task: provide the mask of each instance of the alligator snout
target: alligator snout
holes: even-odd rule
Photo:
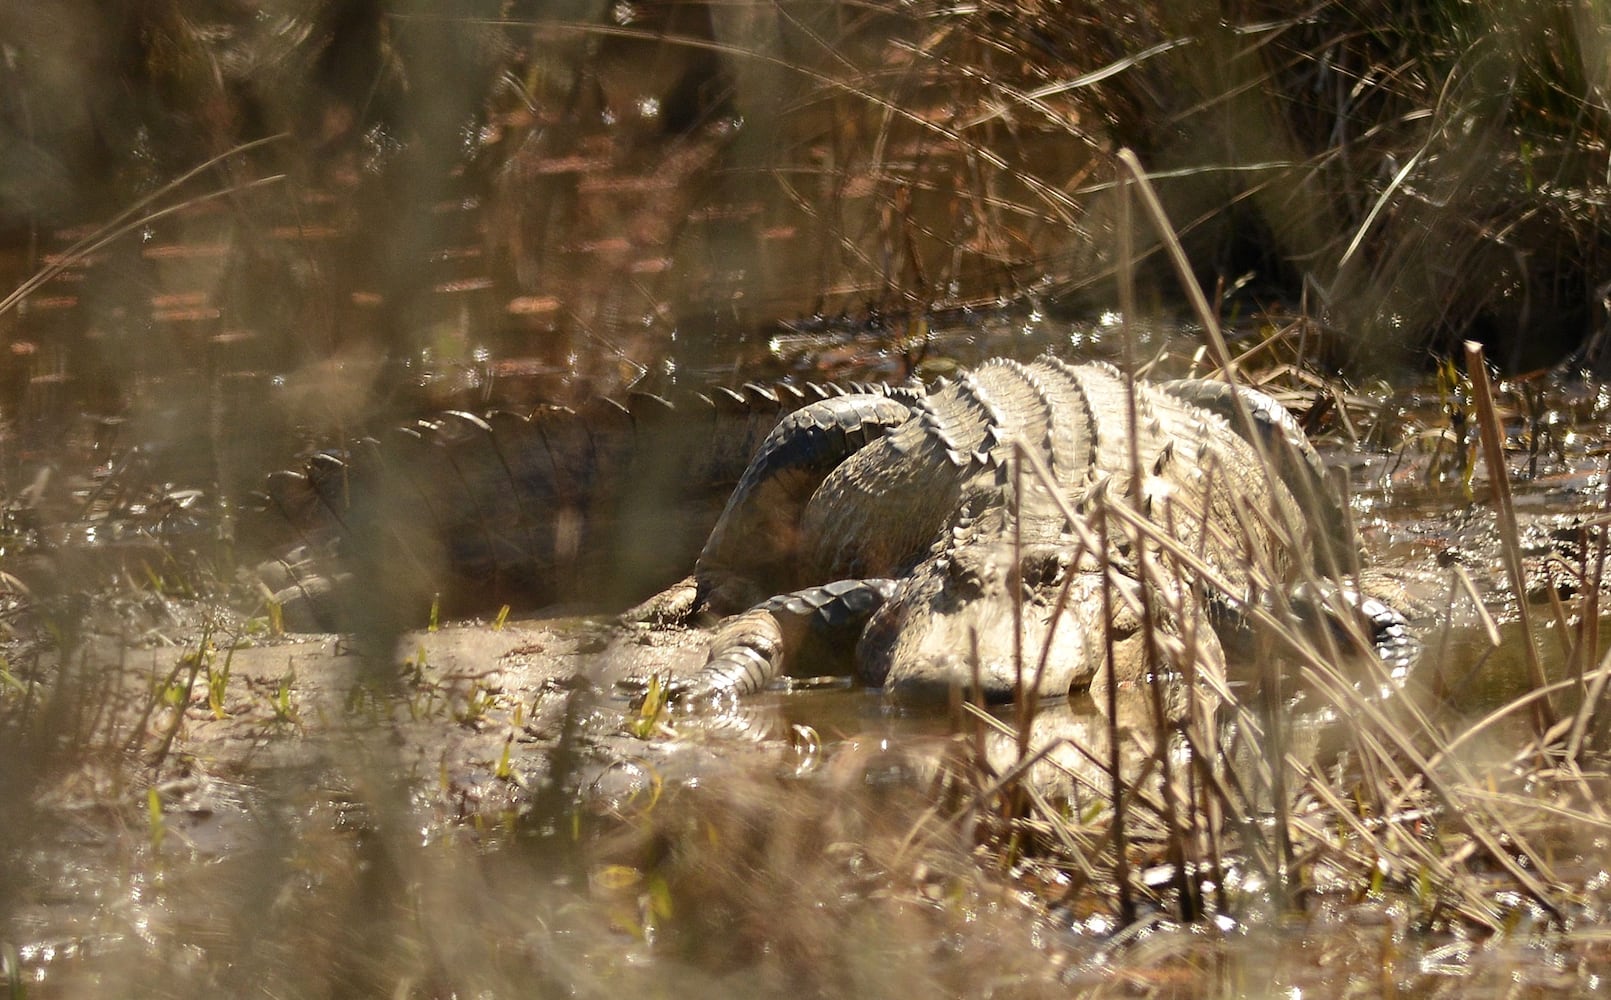
[[[989,705],[1012,702],[1022,692],[1031,692],[1030,697],[1036,697],[1048,685],[1036,683],[1037,662],[1030,661],[1019,664],[1008,658],[993,658],[984,662],[975,661],[971,656],[942,654],[904,663],[886,679],[885,690],[897,704],[912,706],[944,704],[955,694],[966,700],[981,700]],[[1065,682],[1060,691],[1068,691]]]
[[[1090,682],[1104,654],[1100,574],[1082,574],[1073,581],[1060,615],[1056,592],[1043,587],[1015,602],[997,574],[985,573],[985,588],[966,587],[981,575],[971,571],[960,578],[955,567],[970,560],[958,559],[944,572],[919,571],[876,612],[864,631],[856,656],[865,681],[883,686],[893,699],[906,704],[943,703],[955,692],[992,703],[1011,701],[1023,693],[1031,697],[1059,697]],[[1040,577],[1061,580],[1062,567],[1050,559]]]

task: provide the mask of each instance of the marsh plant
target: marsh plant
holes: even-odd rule
[[[1270,599],[1248,603],[1251,682],[1190,685],[1183,712],[1158,671],[1121,728],[1118,690],[1091,691],[1097,722],[1079,733],[1030,700],[997,714],[961,703],[933,744],[904,746],[796,725],[793,738],[714,750],[691,782],[668,747],[704,752],[657,696],[616,715],[591,684],[598,650],[556,628],[529,646],[576,669],[528,691],[425,655],[454,634],[435,609],[406,656],[303,651],[271,600],[256,630],[223,613],[254,542],[244,499],[269,469],[353,448],[379,427],[436,408],[562,402],[693,373],[739,384],[760,364],[806,377],[847,368],[896,377],[947,361],[942,318],[959,319],[958,353],[1078,346],[1152,363],[1133,325],[1066,337],[1053,315],[1187,315],[1198,372],[1243,379],[1253,369],[1369,447],[1415,452],[1334,373],[1337,363],[1402,381],[1425,347],[1450,356],[1477,336],[1504,369],[1562,360],[1605,375],[1606,40],[1594,6],[1536,2],[1262,4],[818,3],[105,4],[79,0],[0,12],[0,335],[0,558],[0,966],[11,996],[166,995],[1020,995],[1308,992],[1450,993],[1485,987],[1577,994],[1604,963],[1606,676],[1598,628],[1606,525],[1591,511],[1566,577],[1530,609],[1503,404],[1477,351],[1447,379],[1447,424],[1422,435],[1436,478],[1495,508],[1508,620],[1480,622],[1484,663],[1502,626],[1526,687],[1462,720],[1441,662],[1408,682],[1283,602],[1282,567],[1253,566]],[[1121,501],[1084,515],[1135,553],[1160,594],[1185,594],[1204,571],[1193,555]],[[1528,465],[1554,447],[1543,409],[1527,403]],[[1256,315],[1257,343],[1224,344],[1220,321]],[[1478,593],[1453,566],[1447,605]],[[589,754],[631,745],[601,776]],[[522,628],[500,611],[493,635]]]

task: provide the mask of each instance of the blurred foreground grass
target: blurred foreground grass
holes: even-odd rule
[[[1220,312],[1304,315],[1330,360],[1391,373],[1475,334],[1513,369],[1574,357],[1602,374],[1608,64],[1602,11],[1584,2],[1169,6],[784,3],[67,3],[0,10],[0,288],[0,396],[7,497],[27,500],[43,469],[102,475],[133,454],[154,483],[180,469],[221,494],[303,447],[435,405],[559,399],[691,373],[739,378],[770,356],[783,321],[815,344],[806,370],[842,352],[921,356],[930,317],[1013,303],[1037,323],[1112,307],[1120,220],[1112,152],[1138,150]],[[1361,993],[1514,988],[1566,994],[1601,988],[1605,875],[1595,606],[1562,629],[1585,705],[1560,725],[1446,732],[1440,720],[1371,720],[1335,771],[1284,771],[1293,805],[1279,821],[1249,808],[1231,819],[1240,847],[1189,855],[1240,863],[1239,882],[1194,867],[1223,897],[1194,925],[1155,843],[1228,835],[1219,818],[1136,847],[1125,876],[1097,815],[1033,803],[964,752],[959,809],[939,821],[933,788],[851,740],[804,779],[767,761],[613,817],[541,793],[556,730],[518,756],[541,697],[455,677],[442,660],[328,682],[321,702],[290,651],[249,685],[226,656],[248,625],[127,591],[116,609],[182,643],[149,661],[79,635],[88,575],[31,625],[9,584],[10,651],[0,681],[0,955],[13,995],[206,994],[451,996],[532,994],[1240,994],[1332,989],[1341,974]],[[269,759],[323,731],[318,752],[258,767],[187,749],[223,711]],[[467,734],[462,757],[406,755],[396,744],[402,718],[417,729]],[[1172,278],[1141,266],[1143,310],[1173,312]],[[1205,813],[1261,790],[1193,790]],[[1144,902],[1134,924],[1120,928],[1119,878]],[[1002,325],[977,328],[980,351],[1013,335]],[[965,749],[984,731],[970,720],[952,742]],[[1500,713],[1529,718],[1536,692]]]

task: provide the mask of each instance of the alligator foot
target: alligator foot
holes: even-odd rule
[[[702,602],[699,585],[695,577],[689,576],[625,612],[621,617],[623,621],[663,626],[688,624],[701,609]]]
[[[1361,652],[1372,656],[1380,662],[1391,685],[1401,684],[1422,653],[1423,646],[1413,626],[1394,604],[1375,594],[1374,580],[1368,576],[1357,585],[1320,584],[1299,586],[1291,596],[1292,605],[1303,617],[1328,624],[1335,639],[1346,648],[1350,645],[1368,645]]]
[[[749,694],[763,690],[784,676],[785,654],[797,638],[786,632],[783,622],[772,610],[762,607],[727,619],[720,626],[713,641],[706,664],[684,687],[677,697],[685,701],[730,695]]]
[[[776,614],[763,607],[726,619],[717,627],[705,664],[695,673],[683,676],[629,677],[616,682],[616,690],[629,698],[639,707],[659,683],[658,695],[668,702],[690,707],[721,706],[733,702],[737,696],[755,693],[768,687],[783,676],[786,651],[795,644],[794,629],[787,630]]]

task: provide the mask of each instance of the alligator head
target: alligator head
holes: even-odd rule
[[[1149,669],[1138,599],[1141,588],[1118,541],[1105,555],[1092,550],[1093,532],[1070,533],[1060,519],[1027,516],[1015,539],[1009,508],[997,503],[977,518],[964,514],[950,530],[949,539],[901,581],[894,593],[871,617],[858,644],[856,659],[865,682],[883,686],[898,702],[921,703],[947,699],[956,691],[999,704],[1027,692],[1037,697],[1056,697],[1106,683],[1104,671],[1111,665],[1121,685],[1128,687],[1159,671]],[[1218,670],[1222,654],[1210,627],[1188,629],[1190,644],[1182,644],[1181,611],[1197,614],[1194,596],[1176,585],[1162,591],[1155,585],[1153,637],[1171,668],[1183,657],[1193,657],[1208,669]]]
[[[1092,610],[1101,611],[1100,573],[1081,571],[1070,581],[1066,612],[1058,616],[1055,606],[1065,578],[1067,550],[1039,546],[1021,551],[1015,570],[1013,546],[1007,542],[980,542],[931,558],[910,575],[870,620],[856,649],[858,666],[867,682],[882,685],[899,700],[915,702],[943,700],[954,687],[970,694],[976,688],[988,702],[1008,701],[1021,689],[1053,697],[1089,682],[1100,659],[1101,633],[1092,619]],[[1012,597],[1015,584],[1022,587],[1021,603]]]

